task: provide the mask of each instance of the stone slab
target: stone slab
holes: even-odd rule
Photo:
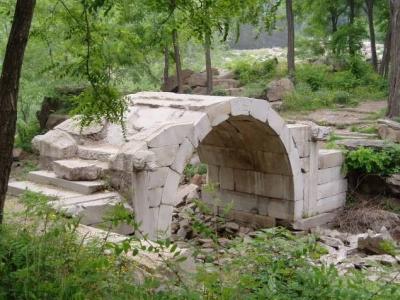
[[[315,216],[298,220],[292,223],[292,225],[293,229],[298,230],[307,230],[333,222],[334,220],[337,216],[337,212],[328,212],[330,213],[325,213],[319,214]]]
[[[318,185],[317,190],[317,199],[321,199],[333,196],[338,194],[345,193],[347,190],[348,185],[347,180],[345,180],[341,179],[341,180],[332,181],[324,184]]]
[[[318,185],[324,184],[330,182],[344,179],[345,176],[342,171],[342,167],[340,165],[339,167],[335,167],[323,169],[321,169],[317,171]]]
[[[64,189],[79,193],[86,195],[92,194],[101,190],[105,188],[105,182],[101,180],[93,181],[71,181],[63,179],[57,177],[55,173],[50,171],[34,171],[29,173],[28,178],[31,181],[39,184],[52,185]]]
[[[22,181],[18,182],[10,182],[8,186],[8,192],[10,195],[17,196],[21,195],[27,191],[29,191],[42,194],[49,197],[60,198],[69,198],[78,196],[82,196],[82,194],[74,192],[61,189],[51,186],[40,184],[35,183],[28,181]]]
[[[60,178],[72,181],[91,181],[99,179],[103,171],[106,166],[99,165],[97,161],[93,161],[76,159],[70,159],[68,160],[59,160],[53,162],[53,169],[55,174]]]

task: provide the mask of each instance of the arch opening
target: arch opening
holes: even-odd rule
[[[227,120],[214,127],[200,143],[197,150],[201,162],[208,165],[208,172],[207,179],[208,183],[216,187],[215,192],[202,192],[202,200],[217,209],[223,209],[228,205],[232,205],[232,216],[242,220],[247,218],[249,222],[261,222],[264,226],[268,225],[273,226],[276,219],[293,220],[295,194],[293,172],[290,162],[289,156],[280,136],[266,124],[250,116],[232,116]]]

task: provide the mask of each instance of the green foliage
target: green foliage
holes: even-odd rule
[[[15,146],[24,150],[28,152],[32,152],[32,147],[31,142],[34,137],[40,133],[40,127],[37,120],[33,120],[28,123],[26,123],[22,120],[17,121],[17,133],[15,141]]]
[[[231,70],[233,70],[237,79],[244,85],[254,82],[258,81],[262,81],[266,82],[266,80],[272,78],[275,74],[278,62],[276,59],[271,59],[263,61],[259,61],[252,59],[244,59],[235,61],[229,66]]]
[[[400,172],[400,147],[396,146],[392,146],[380,151],[369,148],[360,148],[356,150],[352,151],[348,151],[346,154],[345,167],[347,171],[352,171],[360,173],[367,174],[388,175]]]
[[[399,252],[396,246],[394,241],[388,240],[383,240],[379,245],[380,250],[381,250],[385,253],[394,256],[396,256],[398,253]]]
[[[369,64],[356,58],[348,59],[341,62],[344,69],[337,72],[332,71],[331,67],[324,65],[300,64],[297,68],[296,75],[297,83],[295,92],[286,96],[283,103],[283,110],[315,110],[321,108],[332,108],[338,105],[354,106],[360,101],[364,100],[383,99],[387,94],[387,81],[383,79],[373,71]]]
[[[127,107],[126,99],[119,94],[117,90],[113,87],[105,85],[106,86],[101,86],[91,87],[87,89],[80,95],[74,98],[75,109],[71,113],[81,115],[81,126],[89,126],[92,122],[99,123],[104,119],[114,123],[123,124],[123,115]]]
[[[238,240],[228,252],[237,254],[230,260],[225,260],[223,266],[213,269],[208,266],[200,269],[196,275],[196,290],[190,289],[183,293],[184,298],[195,299],[199,298],[212,299],[326,299],[397,299],[400,295],[400,291],[395,284],[386,284],[379,281],[373,282],[367,280],[365,276],[353,274],[344,276],[340,276],[334,267],[321,267],[313,266],[307,261],[311,257],[317,258],[327,252],[316,243],[315,237],[309,236],[298,238],[282,227],[260,231],[256,237],[244,243]]]
[[[193,177],[193,176],[197,174],[202,175],[207,174],[207,165],[202,163],[198,165],[193,165],[189,164],[185,167],[184,172],[185,177],[189,179]]]
[[[0,226],[0,299],[135,299],[164,298],[163,293],[156,290],[161,284],[150,276],[139,283],[137,275],[137,266],[121,253],[129,253],[136,256],[141,250],[156,253],[164,251],[170,252],[173,257],[171,264],[182,262],[182,258],[175,245],[168,240],[159,241],[152,244],[141,244],[135,239],[127,238],[124,242],[116,244],[108,241],[106,237],[102,239],[96,239],[78,235],[79,220],[73,219],[65,219],[55,214],[48,204],[50,199],[40,194],[28,192],[21,197],[21,201],[27,209],[19,215],[13,216],[12,223]],[[120,206],[115,209],[114,217],[109,216],[108,221],[115,225],[122,220],[133,220]],[[104,254],[107,248],[108,254]]]
[[[361,20],[356,20],[355,24],[347,24],[340,26],[338,30],[333,34],[331,42],[331,47],[333,51],[336,55],[342,55],[348,53],[353,49],[354,51],[359,52],[362,47],[362,40],[368,37],[366,32],[365,25]]]

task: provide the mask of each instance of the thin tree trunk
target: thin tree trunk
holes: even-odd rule
[[[393,118],[400,117],[400,0],[390,0],[391,8],[391,49],[390,72],[390,89],[389,93],[388,114],[387,114],[389,118]]]
[[[295,39],[294,22],[294,18],[292,6],[292,0],[286,0],[286,13],[287,17],[288,37],[288,45],[287,60],[289,77],[290,77],[292,81],[294,81],[295,75]]]
[[[179,41],[177,29],[174,29],[172,35],[173,41],[174,53],[176,69],[177,84],[178,88],[178,93],[182,93],[183,91],[182,69],[181,64],[181,58],[179,45]]]
[[[366,0],[366,4],[368,21],[370,37],[371,51],[372,65],[375,71],[379,70],[378,69],[378,62],[376,48],[375,28],[374,27],[374,0]]]
[[[351,26],[351,28],[354,24],[355,18],[355,0],[348,0],[349,4],[350,11],[349,14],[349,23]],[[354,56],[356,51],[355,50],[354,46],[354,41],[352,35],[350,35],[349,38],[348,43],[349,41],[349,52],[350,56]]]
[[[3,219],[3,215],[5,199],[12,162],[12,153],[16,128],[17,114],[17,103],[19,88],[19,83],[23,61],[25,50],[27,43],[36,0],[17,0],[12,27],[10,33],[4,59],[0,81],[0,224]]]
[[[387,32],[384,44],[384,49],[382,57],[381,64],[379,70],[379,74],[384,77],[386,78],[388,77],[389,69],[391,45],[391,25],[389,22],[389,27]]]
[[[164,68],[163,77],[164,87],[165,85],[166,87],[169,76],[169,51],[168,46],[165,46],[164,51]]]
[[[213,75],[212,70],[211,51],[211,37],[209,33],[206,33],[205,36],[205,57],[206,65],[207,85],[207,94],[210,95],[212,94],[213,90]]]
[[[331,13],[331,20],[332,32],[333,34],[336,33],[338,28],[337,29],[338,18],[335,14]]]

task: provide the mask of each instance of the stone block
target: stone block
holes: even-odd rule
[[[343,166],[342,165],[344,161],[344,156],[342,151],[340,150],[334,150],[322,149],[320,150],[319,151],[319,169],[323,169],[335,167],[339,166]]]
[[[59,130],[51,130],[45,134],[37,136],[33,139],[32,144],[35,149],[39,151],[41,156],[50,157],[56,159],[63,159],[70,158],[74,157],[77,153],[78,147],[76,142],[74,138],[67,133]]]
[[[344,207],[344,206],[346,202],[346,193],[341,193],[336,195],[321,199],[320,198],[317,202],[316,212],[319,213],[328,212],[339,208]]]
[[[79,145],[78,148],[78,157],[82,159],[92,160],[96,160],[106,162],[110,161],[115,155],[117,155],[120,149],[117,147],[112,145],[106,144],[103,144],[99,145],[93,145],[95,146],[89,145]]]
[[[247,151],[243,149],[240,149],[217,147],[205,145],[200,145],[198,149],[199,156],[202,162],[209,164],[218,166],[222,166],[241,169],[254,169],[254,164],[252,155]]]
[[[187,123],[180,123],[176,124],[168,124],[162,127],[146,139],[149,147],[154,148],[168,146],[177,145],[182,143],[185,137],[189,137],[193,136],[193,124]]]
[[[220,168],[219,166],[211,165],[209,163],[207,171],[207,183],[210,184],[219,184],[220,177],[219,172],[220,172]]]
[[[176,157],[176,153],[178,152],[179,146],[180,145],[174,145],[172,146],[168,146],[156,148],[152,148],[151,151],[155,154],[156,160],[157,165],[160,167],[167,167],[172,165],[173,164]]]
[[[331,182],[319,185],[318,184],[317,191],[318,199],[321,199],[329,197],[346,192],[348,184],[347,185],[347,180],[337,180]]]
[[[150,208],[154,208],[160,206],[162,198],[163,190],[162,186],[157,188],[150,189],[147,191],[147,195],[149,206]]]
[[[249,115],[250,113],[251,108],[252,104],[252,99],[248,98],[235,98],[230,101],[231,107],[231,114],[232,116]]]
[[[264,100],[253,100],[251,106],[250,111],[250,115],[254,118],[264,123],[267,121],[269,112],[270,106],[268,102]]]
[[[210,107],[206,109],[207,114],[209,119],[212,126],[216,126],[228,119],[230,114],[231,114],[231,106],[229,101],[224,102],[213,105]]]
[[[157,167],[156,160],[156,156],[154,152],[148,150],[145,142],[134,141],[130,141],[123,146],[120,150],[119,153],[112,157],[111,162],[111,168],[115,170],[123,171],[128,172],[132,172],[136,170],[149,170],[153,169]]]
[[[170,236],[171,232],[172,214],[174,207],[169,205],[164,205],[162,204],[159,209],[159,215],[157,225],[157,235],[161,237],[164,236]]]
[[[146,185],[148,189],[152,189],[165,186],[168,174],[169,174],[170,169],[167,167],[161,167],[163,168],[158,168],[154,170],[147,173],[147,185]]]
[[[340,165],[339,167],[335,167],[323,169],[318,170],[318,177],[317,175],[319,185],[343,179],[345,177],[342,171],[342,167]]]
[[[282,131],[284,126],[285,126],[285,123],[281,116],[275,111],[272,109],[269,110],[268,119],[268,123],[269,127],[271,127],[277,135],[280,135],[281,131]]]
[[[168,172],[167,178],[165,184],[162,196],[162,200],[161,203],[167,205],[176,205],[179,199],[177,194],[178,188],[179,183],[181,178],[181,174],[178,173],[171,169]]]
[[[63,122],[54,128],[66,132],[73,136],[87,138],[87,139],[98,140],[105,138],[107,131],[107,126],[105,122],[95,123],[85,127],[81,128],[79,117],[74,117],[76,118],[71,118]]]
[[[69,160],[59,160],[53,162],[53,169],[57,177],[68,180],[73,181],[91,181],[99,179],[102,173],[103,169],[97,165],[97,161],[91,161],[75,159],[71,159]]]
[[[236,191],[258,195],[268,197],[281,199],[292,200],[291,191],[292,189],[291,185],[292,181],[291,177],[277,174],[267,174],[259,172],[241,170],[235,169],[234,171],[235,189]]]
[[[221,167],[220,170],[219,174],[219,178],[220,188],[222,189],[229,190],[233,191],[235,188],[234,176],[233,169],[231,168]]]
[[[310,157],[304,157],[300,159],[300,163],[301,169],[303,173],[308,173],[310,170]]]
[[[186,138],[185,138],[183,142],[180,146],[178,151],[177,151],[175,155],[175,159],[172,165],[171,164],[171,169],[172,169],[181,174],[182,174],[183,171],[186,165],[192,156],[193,152],[194,152],[194,148],[191,142]]]

